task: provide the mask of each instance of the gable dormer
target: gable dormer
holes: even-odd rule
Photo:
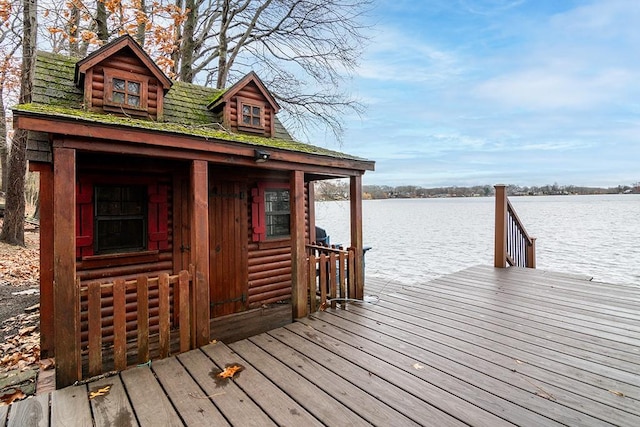
[[[273,96],[266,88],[255,72],[251,72],[223,93],[220,97],[209,104],[207,108],[216,113],[221,113],[223,126],[234,132],[240,132],[269,137],[275,136],[276,113],[281,109]]]
[[[161,121],[163,116],[163,100],[165,92],[171,87],[171,81],[130,35],[124,35],[97,50],[76,64],[75,81],[76,85],[84,90],[84,106],[88,111],[105,112]]]

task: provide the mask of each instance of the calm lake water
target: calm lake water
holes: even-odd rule
[[[493,265],[494,198],[447,198],[443,199],[407,199],[367,200],[363,201],[364,245],[373,247],[366,255],[366,275],[408,283],[422,282],[478,264]],[[640,195],[604,195],[600,196],[554,196],[514,197],[510,199],[530,235],[537,237],[537,267],[541,269],[587,275],[600,282],[640,285]],[[349,244],[349,202],[316,202],[316,223],[327,230],[332,243]]]

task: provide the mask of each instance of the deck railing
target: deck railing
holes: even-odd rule
[[[494,263],[495,267],[504,268],[508,265],[532,268],[536,268],[535,249],[535,239],[529,235],[510,202],[506,194],[506,187],[503,185],[496,185],[495,222],[495,244]]]
[[[84,363],[83,376],[87,375],[91,377],[113,369],[122,370],[129,366],[148,362],[150,357],[167,358],[172,350],[182,352],[192,349],[191,292],[192,274],[184,270],[175,275],[164,273],[156,277],[139,276],[136,280],[127,281],[119,278],[112,283],[92,283],[80,288],[81,320],[81,339]]]
[[[345,301],[356,298],[355,271],[355,250],[351,248],[345,249],[335,246],[307,245],[308,257],[308,287],[310,298],[310,312],[324,309],[328,305],[335,309],[338,301]]]

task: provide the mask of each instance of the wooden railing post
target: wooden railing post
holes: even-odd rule
[[[74,149],[54,147],[54,172],[53,176],[54,198],[53,203],[54,225],[53,257],[54,261],[54,270],[53,274],[54,282],[54,321],[56,372],[56,388],[62,388],[70,385],[81,378],[82,371],[80,349],[79,286],[76,280],[76,266],[75,262],[76,244],[76,186],[76,158]]]
[[[531,238],[531,244],[527,246],[526,257],[526,267],[531,268],[536,268],[536,238]]]
[[[305,217],[304,172],[300,171],[292,171],[290,177],[290,215],[292,251],[291,256],[292,306],[292,316],[294,319],[306,316],[308,313],[308,288],[306,280],[306,270],[305,265],[306,259],[305,236]]]
[[[502,184],[494,185],[495,191],[495,230],[494,259],[494,266],[497,268],[505,268],[507,265],[507,202],[506,186]]]
[[[351,245],[354,249],[355,253],[354,265],[355,293],[352,297],[358,299],[364,299],[364,283],[365,279],[364,270],[364,259],[362,213],[362,176],[352,176],[350,180],[350,204],[351,236]]]
[[[191,249],[192,261],[195,265],[195,273],[193,279],[193,298],[195,309],[190,320],[195,324],[194,340],[197,347],[207,344],[210,340],[210,295],[209,272],[209,234],[208,179],[208,162],[194,159],[191,166],[191,216]]]

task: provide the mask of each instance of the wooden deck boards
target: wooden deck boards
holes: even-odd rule
[[[366,294],[377,294],[366,303],[349,303],[345,308],[320,312],[289,325],[227,345],[218,343],[143,367],[134,368],[87,385],[70,387],[0,408],[0,426],[37,425],[121,425],[125,426],[198,425],[422,425],[633,426],[640,424],[640,287],[589,282],[584,277],[529,269],[474,267],[424,283],[407,285],[368,278]],[[240,365],[245,369],[232,381],[223,384],[214,380],[215,374],[231,363]],[[109,385],[109,392],[89,400],[89,393]]]

